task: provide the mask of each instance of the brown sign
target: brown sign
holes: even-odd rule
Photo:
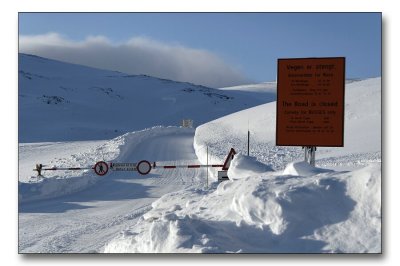
[[[339,57],[337,58],[320,58],[278,59],[277,96],[276,145],[281,146],[320,146],[343,147],[344,141],[344,95],[345,73],[345,57]]]

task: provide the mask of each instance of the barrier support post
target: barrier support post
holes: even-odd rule
[[[208,157],[208,145],[207,147],[207,170],[206,168],[207,174],[207,190],[208,188],[208,164],[209,166]]]

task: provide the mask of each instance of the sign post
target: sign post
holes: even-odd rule
[[[304,161],[309,163],[310,165],[315,166],[315,157],[316,147],[310,146],[306,146],[308,147],[303,147],[305,151],[305,159]]]
[[[207,157],[206,163],[207,167],[207,170],[206,168],[207,174],[207,189],[208,187],[208,169],[209,171],[208,167],[209,163],[208,162],[208,144],[207,147],[207,151],[206,149]]]
[[[343,147],[344,143],[344,96],[345,74],[345,57],[331,57],[327,58],[304,58],[278,59],[277,95],[276,146],[302,146],[305,150],[305,160],[311,164],[315,164],[315,151],[317,146],[324,147]]]

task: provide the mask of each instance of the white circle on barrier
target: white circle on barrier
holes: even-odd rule
[[[150,172],[152,167],[151,166],[150,162],[146,161],[147,160],[144,160],[140,161],[137,165],[137,171],[142,175],[146,175]]]

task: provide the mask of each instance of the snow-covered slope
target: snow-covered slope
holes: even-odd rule
[[[275,101],[234,113],[197,127],[195,138],[195,147],[197,155],[203,163],[206,159],[206,146],[208,146],[212,163],[222,162],[230,148],[233,147],[239,152],[247,153],[247,130],[250,130],[251,137],[250,144],[250,155],[255,157],[260,161],[268,164],[277,170],[282,169],[289,163],[304,158],[304,151],[298,147],[281,147],[275,146],[276,106]],[[365,165],[369,162],[380,162],[381,156],[381,78],[374,78],[346,84],[345,93],[345,112],[344,147],[338,148],[318,148],[316,153],[317,165],[329,167],[342,167],[347,169]]]
[[[244,96],[246,100],[247,97],[251,97],[256,100],[258,99],[262,99],[265,101],[261,103],[263,103],[272,102],[276,100],[276,88],[277,90],[276,82],[263,82],[265,83],[251,84],[243,85],[230,87],[218,88],[220,90],[227,92],[234,93],[239,96]]]
[[[264,83],[260,83],[243,85],[228,87],[219,88],[220,90],[235,91],[248,91],[254,92],[265,93],[276,94],[276,90],[277,86],[276,87],[276,82],[262,82]]]
[[[223,91],[187,83],[178,82],[141,75],[129,75],[122,73],[97,69],[66,63],[26,54],[19,54],[19,142],[32,142],[82,140],[103,140],[118,136],[124,133],[139,130],[157,125],[173,126],[180,125],[182,119],[193,119],[196,126],[225,115],[270,101],[275,99],[275,94],[257,93],[257,98],[252,91]]]
[[[194,144],[197,155],[202,163],[206,162],[206,146],[209,146],[209,156],[211,163],[221,163],[232,146],[239,152],[232,161],[228,173],[231,180],[219,184],[215,182],[208,188],[199,187],[167,194],[152,204],[152,209],[141,217],[136,225],[124,231],[104,247],[104,252],[186,252],[305,253],[381,253],[381,78],[346,83],[345,148],[323,148],[317,150],[317,168],[303,162],[303,151],[298,147],[275,147],[275,103],[266,104],[232,114],[202,125],[196,129]],[[247,131],[248,127],[251,132],[251,157],[245,156]]]

